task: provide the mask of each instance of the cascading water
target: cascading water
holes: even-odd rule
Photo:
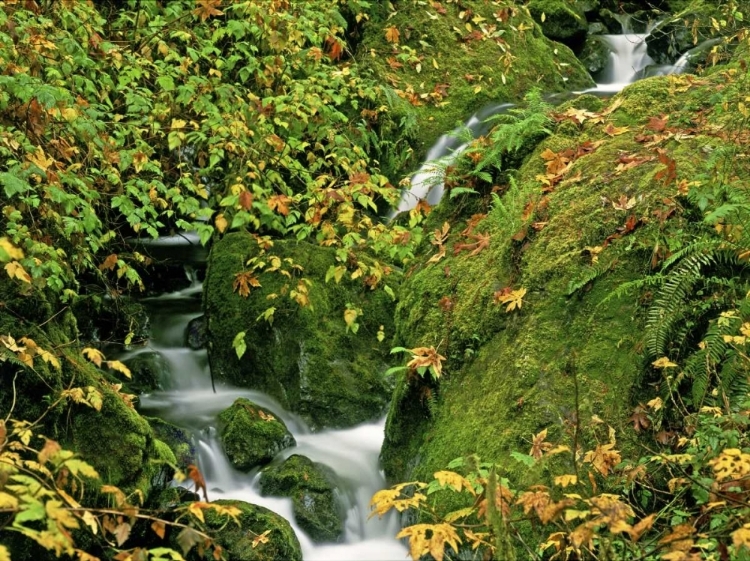
[[[581,93],[614,94],[636,80],[646,77],[684,72],[693,58],[715,44],[707,41],[685,53],[674,65],[656,65],[647,52],[646,40],[654,25],[649,26],[645,33],[635,33],[630,26],[630,19],[624,15],[620,21],[622,28],[622,34],[600,35],[600,39],[610,50],[608,65],[596,76],[596,87]],[[392,218],[399,213],[413,209],[422,198],[432,205],[437,204],[441,199],[444,189],[442,173],[446,166],[453,163],[469,143],[458,141],[458,132],[468,129],[475,139],[489,128],[485,119],[514,107],[514,104],[507,103],[489,107],[470,117],[464,126],[449,134],[441,136],[429,151],[424,162],[418,171],[413,175],[410,188],[403,192],[398,207],[389,214],[388,218]]]
[[[193,350],[185,346],[186,330],[190,321],[201,316],[201,284],[192,277],[192,285],[187,289],[142,301],[149,313],[153,335],[148,348],[136,350],[121,358],[126,360],[141,352],[158,352],[169,366],[169,371],[162,383],[164,390],[141,396],[141,411],[193,431],[195,440],[197,462],[206,480],[209,499],[237,499],[269,508],[289,521],[297,534],[305,561],[366,560],[403,560],[407,555],[406,548],[393,538],[398,531],[398,520],[394,517],[368,520],[370,499],[375,492],[385,487],[385,481],[378,468],[378,458],[383,439],[384,420],[345,430],[334,430],[312,433],[301,419],[285,410],[273,399],[260,392],[217,386],[215,393],[212,388],[206,350]],[[340,497],[347,510],[344,543],[314,544],[295,523],[290,499],[262,497],[258,487],[258,474],[247,474],[235,470],[226,458],[214,429],[218,413],[228,407],[239,397],[244,397],[272,411],[283,420],[296,439],[297,446],[283,451],[276,460],[281,460],[293,454],[302,454],[333,469],[341,482]]]

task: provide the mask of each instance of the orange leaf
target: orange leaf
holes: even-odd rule
[[[400,32],[394,25],[389,27],[385,28],[385,36],[387,41],[392,43],[399,44]]]
[[[197,7],[193,10],[193,14],[200,18],[203,23],[210,17],[224,15],[218,8],[221,4],[221,0],[196,0]]]

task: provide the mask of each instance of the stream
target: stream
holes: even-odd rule
[[[260,392],[217,385],[213,392],[206,350],[193,350],[186,346],[186,332],[189,322],[202,314],[201,306],[202,284],[193,278],[190,288],[142,300],[150,316],[153,335],[147,347],[129,352],[123,359],[145,352],[157,352],[168,362],[170,374],[163,382],[164,390],[141,396],[140,409],[145,414],[162,418],[178,426],[191,430],[194,436],[197,462],[206,480],[209,500],[224,498],[242,500],[269,508],[288,520],[298,536],[306,561],[401,560],[408,558],[408,549],[394,538],[399,529],[397,516],[368,519],[370,500],[373,494],[387,485],[378,467],[378,456],[382,445],[385,419],[345,430],[329,430],[313,433],[299,417],[286,411],[274,400]],[[223,452],[216,433],[216,416],[241,396],[271,410],[284,421],[298,444],[280,453],[274,461],[280,461],[294,454],[302,454],[331,468],[343,483],[340,496],[347,510],[344,540],[340,543],[316,544],[295,523],[290,499],[262,497],[259,491],[257,471],[247,474],[233,469]],[[682,72],[689,62],[689,53],[671,67],[656,67],[645,51],[645,35],[628,32],[621,35],[604,35],[600,37],[611,49],[609,65],[597,78],[597,87],[588,91],[605,95],[614,93],[642,76]],[[438,204],[443,192],[442,177],[436,174],[435,161],[452,162],[467,145],[453,133],[443,135],[429,151],[425,163],[412,178],[412,188],[404,192],[401,202],[391,216],[414,207],[419,199],[425,198],[431,205]],[[195,258],[195,237],[190,235],[147,242],[153,253],[165,253],[184,262]],[[487,133],[486,118],[514,107],[510,102],[488,107],[471,117],[464,125],[474,137]]]

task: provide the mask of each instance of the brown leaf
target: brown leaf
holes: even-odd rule
[[[635,407],[633,414],[627,419],[633,423],[633,427],[636,432],[639,432],[644,429],[649,429],[651,422],[646,413],[646,408],[641,405]]]
[[[166,527],[164,522],[160,520],[155,520],[151,525],[151,529],[156,533],[159,538],[164,539],[165,535],[165,531]]]
[[[534,436],[532,442],[532,446],[529,455],[538,460],[542,457],[544,453],[552,448],[552,443],[545,442],[547,435],[547,429],[544,429]]]
[[[328,56],[332,59],[330,60],[336,61],[340,59],[342,55],[343,49],[342,43],[335,37],[329,35],[326,40],[326,42],[329,46],[328,51]]]
[[[248,191],[241,191],[239,197],[239,205],[243,210],[248,211],[252,208],[253,199],[253,195]]]
[[[391,43],[397,44],[399,43],[400,33],[398,29],[394,26],[384,28],[385,33],[385,37],[387,41]]]
[[[200,471],[198,467],[194,464],[190,464],[187,469],[188,477],[194,482],[195,486],[196,493],[202,490],[203,496],[205,501],[208,502],[207,496],[207,492],[205,480]]]
[[[661,132],[665,130],[669,116],[655,117],[651,116],[649,122],[645,127],[656,132]]]
[[[109,270],[113,270],[118,260],[118,254],[110,254],[98,267],[100,271]]]
[[[221,4],[222,0],[196,0],[197,7],[193,10],[193,14],[200,18],[203,23],[209,18],[213,16],[219,16],[224,14],[218,8]]]
[[[129,523],[125,522],[121,522],[114,530],[114,535],[118,546],[122,546],[128,539],[130,535],[131,527]]]

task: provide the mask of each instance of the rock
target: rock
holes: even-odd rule
[[[592,75],[599,73],[604,69],[609,61],[611,51],[605,42],[599,37],[591,35],[587,37],[579,58],[583,64]]]
[[[445,13],[434,19],[427,5],[416,2],[398,2],[398,10],[391,15],[386,2],[370,2],[376,8],[364,30],[364,37],[360,47],[362,67],[372,71],[376,80],[386,82],[397,74],[398,82],[393,89],[403,90],[407,84],[414,84],[417,96],[425,94],[428,99],[409,100],[394,96],[389,109],[390,118],[414,124],[397,141],[408,142],[414,149],[414,159],[407,164],[416,165],[438,137],[450,131],[472,114],[491,104],[519,101],[533,86],[550,93],[568,90],[581,90],[594,86],[593,81],[569,48],[546,38],[520,3],[498,6],[485,0],[463,0],[459,2],[441,2]],[[502,35],[502,41],[480,39],[465,28],[467,21],[459,17],[470,12],[494,24]],[[417,66],[412,58],[395,72],[390,62],[400,60],[412,50],[430,54]],[[383,28],[393,26],[402,31],[399,44],[388,43]],[[385,175],[396,176],[404,170],[403,164],[391,173],[385,168]]]
[[[301,242],[276,240],[273,247],[263,255],[252,235],[234,232],[216,243],[212,249],[205,287],[206,316],[208,320],[208,353],[215,379],[237,386],[264,391],[280,401],[283,407],[303,416],[314,430],[324,427],[347,427],[377,418],[383,414],[390,396],[391,382],[384,375],[390,360],[388,342],[378,342],[376,335],[382,325],[386,334],[392,334],[394,301],[381,287],[371,291],[361,280],[350,281],[348,271],[338,283],[332,279],[326,283],[327,272],[338,265],[334,249]],[[292,280],[277,271],[258,273],[258,284],[245,299],[234,291],[233,281],[248,258],[260,255],[266,261],[275,255],[289,269],[288,259],[303,270],[293,273],[311,281],[304,285],[310,305],[303,308],[288,295],[301,282],[298,277]],[[343,316],[348,305],[360,310],[357,333],[348,330]],[[239,331],[245,331],[246,351],[240,361],[232,344]],[[399,276],[395,273],[383,277],[381,284],[397,288]],[[261,318],[272,305],[275,310],[271,322]]]
[[[203,314],[202,316],[192,319],[188,324],[186,331],[186,342],[187,346],[194,350],[199,350],[205,348],[207,343],[207,326],[205,317]]]
[[[346,513],[344,508],[336,498],[337,484],[336,477],[332,470],[325,465],[313,462],[307,457],[299,455],[292,455],[281,464],[267,467],[261,472],[260,481],[261,493],[265,496],[279,496],[292,498],[295,519],[300,527],[307,532],[314,542],[332,542],[339,541],[343,538]]]
[[[176,426],[161,419],[153,417],[145,417],[152,429],[156,437],[168,445],[175,457],[177,467],[184,469],[191,464],[196,464],[196,457],[192,434],[187,430]]]
[[[388,417],[381,461],[390,481],[428,480],[456,458],[477,451],[485,462],[499,462],[512,481],[529,482],[536,476],[508,457],[512,451],[528,451],[528,436],[548,427],[551,440],[565,439],[565,428],[578,417],[588,423],[594,414],[604,419],[626,419],[634,406],[627,396],[640,396],[653,358],[644,357],[643,333],[647,309],[636,296],[612,298],[613,293],[626,282],[643,278],[651,268],[653,236],[699,236],[704,226],[702,213],[688,209],[664,222],[650,221],[624,239],[611,239],[594,266],[588,249],[599,246],[622,226],[625,215],[611,204],[622,196],[638,201],[637,217],[661,204],[666,187],[653,179],[663,166],[648,163],[616,173],[612,164],[622,152],[649,159],[651,150],[635,140],[651,116],[669,115],[669,123],[691,123],[711,106],[708,100],[731,81],[728,71],[705,74],[698,86],[690,76],[653,77],[630,85],[617,95],[609,123],[624,133],[610,137],[601,126],[569,124],[537,145],[516,171],[517,190],[511,195],[521,201],[542,188],[537,176],[545,171],[544,152],[557,154],[591,140],[599,148],[574,162],[568,176],[577,179],[561,182],[545,199],[545,207],[527,219],[545,222],[540,230],[518,231],[525,204],[471,209],[488,215],[473,228],[493,240],[489,247],[474,257],[465,252],[446,256],[437,267],[416,265],[402,285],[396,312],[395,345],[411,348],[447,342],[439,351],[447,358],[439,385],[417,377],[399,378]],[[709,141],[711,123],[738,122],[742,117],[717,111],[686,145],[669,149],[680,178],[698,177],[712,169],[708,159],[695,157]],[[493,303],[494,293],[505,288],[526,290],[523,309],[509,312]],[[446,199],[432,213],[444,216],[452,210],[452,232],[465,227],[451,201]],[[447,294],[453,303],[449,323],[439,303]],[[747,166],[738,166],[738,181],[746,181]],[[644,243],[645,253],[627,250]],[[431,253],[419,257],[424,264]]]
[[[169,364],[165,358],[158,352],[154,351],[143,351],[136,354],[124,362],[131,372],[132,378],[126,382],[130,392],[138,394],[147,393],[156,390],[161,390],[165,388],[170,378],[170,369]]]
[[[607,34],[610,32],[607,28],[603,23],[599,22],[594,22],[589,24],[588,33],[589,36],[594,35],[598,35]]]
[[[290,525],[284,518],[263,507],[237,500],[218,500],[211,503],[226,507],[234,507],[240,510],[238,525],[226,517],[218,514],[212,509],[204,509],[205,524],[209,533],[223,549],[226,561],[303,561],[299,542]],[[194,548],[187,556],[188,561],[203,561]],[[180,550],[175,533],[170,534],[172,545],[176,550]],[[255,542],[255,537],[265,534],[266,540]]]
[[[619,34],[623,33],[623,16],[620,14],[616,14],[608,9],[602,9],[599,13],[599,19],[604,26],[605,24],[609,34]]]
[[[219,414],[220,428],[220,437],[225,452],[232,465],[237,469],[247,471],[255,467],[270,462],[277,453],[284,449],[296,445],[296,442],[284,423],[269,411],[244,398],[238,398],[233,405]]]
[[[575,51],[580,50],[588,32],[588,25],[584,12],[578,3],[571,3],[564,0],[531,0],[528,5],[529,11],[534,19],[540,26],[544,35],[550,39],[563,43]]]
[[[680,54],[694,46],[692,33],[690,27],[686,26],[682,20],[675,22],[666,21],[656,26],[646,40],[647,44],[647,51],[650,57],[658,64],[670,64],[675,62],[679,58]],[[698,33],[701,40],[705,39],[702,33]]]

